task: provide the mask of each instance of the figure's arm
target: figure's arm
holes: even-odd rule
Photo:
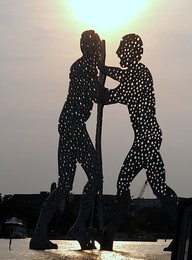
[[[111,77],[111,78],[120,82],[121,76],[122,76],[122,72],[123,70],[121,68],[115,67],[106,66],[105,64],[101,63],[99,63],[98,67],[101,72],[105,75]]]
[[[119,84],[116,88],[112,89],[107,88],[103,88],[102,101],[103,104],[105,105],[117,103],[120,101],[121,91],[121,84]],[[115,67],[106,66],[105,64],[101,63],[99,63],[99,69],[104,75],[108,76],[113,79],[119,82],[121,81],[122,74],[123,70],[121,68]]]
[[[120,85],[118,86],[117,87],[113,89],[103,88],[102,93],[102,104],[106,105],[118,103],[120,102],[121,93],[121,89]]]
[[[97,103],[102,103],[104,105],[112,104],[117,103],[119,102],[120,98],[121,87],[117,86],[117,87],[113,89],[109,89],[100,85],[98,81],[97,80],[97,85],[93,86],[91,91],[89,91],[89,95],[94,102]]]
[[[99,77],[92,77],[92,81],[89,83],[87,91],[87,95],[96,103],[101,103],[104,105],[110,104],[117,103],[119,102],[118,98],[119,98],[120,87],[118,86],[114,89],[110,89],[103,86],[99,83],[98,78]]]

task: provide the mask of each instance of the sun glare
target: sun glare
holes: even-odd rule
[[[74,18],[80,23],[95,29],[96,30],[104,32],[109,31],[107,32],[117,29],[118,27],[128,23],[141,14],[148,5],[150,0],[120,0],[116,1],[106,0],[97,0],[93,1],[89,0],[68,0],[68,5],[72,13]]]

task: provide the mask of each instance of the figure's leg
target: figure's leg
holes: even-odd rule
[[[147,174],[147,178],[155,196],[160,199],[161,202],[163,207],[167,210],[172,219],[175,220],[176,216],[176,212],[178,200],[178,198],[176,194],[166,183],[165,178],[166,180],[165,174],[165,170],[163,161],[159,152],[156,153],[150,157],[152,159],[147,160],[147,166],[146,170]]]
[[[76,163],[74,159],[70,155],[66,156],[62,137],[61,136],[59,142],[58,157],[59,177],[58,186],[49,196],[43,205],[41,211],[35,231],[33,237],[30,242],[30,249],[42,250],[43,249],[56,249],[57,245],[50,242],[47,237],[47,233],[48,225],[56,211],[61,202],[65,199],[66,194],[68,194],[72,188],[72,185],[76,168]]]
[[[147,178],[155,196],[160,200],[163,207],[168,213],[172,220],[173,225],[176,225],[177,208],[178,202],[178,198],[175,192],[166,184],[165,179],[165,170],[163,161],[159,152],[158,152],[153,155],[153,156],[149,157],[153,160],[148,160],[147,163]],[[171,244],[164,250],[168,251],[172,251],[173,243],[172,241]]]
[[[103,179],[101,171],[101,165],[99,164],[98,157],[90,138],[86,130],[84,128],[84,133],[80,140],[81,142],[80,146],[81,148],[77,151],[78,155],[78,159],[88,178],[88,181],[85,186],[83,191],[79,213],[77,219],[75,223],[70,230],[70,234],[79,241],[80,245],[81,245],[81,249],[86,249],[95,248],[91,241],[91,240],[87,232],[87,222],[90,217],[97,193],[101,189],[102,185]]]
[[[104,250],[112,250],[113,248],[113,243],[115,234],[119,229],[122,223],[126,216],[126,215],[130,208],[130,190],[129,188],[132,181],[135,177],[140,171],[143,168],[141,159],[140,154],[136,146],[133,146],[126,158],[122,167],[118,178],[117,187],[117,194],[115,203],[113,211],[111,213],[110,218],[107,223],[107,229],[105,233],[103,243],[101,249]]]
[[[60,188],[56,188],[49,196],[43,205],[41,209],[40,215],[38,221],[34,234],[30,242],[30,249],[42,250],[47,249],[57,249],[57,245],[50,242],[47,237],[47,231],[48,225],[50,221],[55,213],[57,209],[59,204],[61,203],[64,198],[63,194]]]

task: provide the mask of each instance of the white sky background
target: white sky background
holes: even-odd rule
[[[192,8],[192,0],[179,1],[171,0],[151,0],[151,5],[142,14],[126,24],[113,31],[107,33],[88,25],[83,24],[71,15],[64,0],[0,0],[0,122],[1,126],[0,143],[0,193],[4,194],[25,193],[38,193],[42,190],[49,191],[51,183],[57,180],[57,149],[58,139],[57,126],[58,118],[68,91],[68,76],[71,64],[80,56],[79,41],[81,33],[87,29],[94,29],[106,40],[107,50],[106,64],[119,66],[115,52],[123,35],[134,32],[140,35],[144,43],[144,53],[142,62],[147,65],[153,75],[156,98],[157,118],[163,132],[163,140],[161,151],[166,170],[167,182],[180,197],[192,197],[191,189],[192,177],[191,167],[192,157],[191,151],[192,147],[192,122],[191,118],[192,106],[192,72],[192,32],[191,28],[192,20],[191,12]],[[121,165],[131,146],[133,139],[133,134],[126,105],[115,105],[104,108],[103,131],[104,194],[116,194],[116,181]],[[86,180],[84,172],[78,166],[73,193],[81,193]],[[144,170],[131,186],[132,195],[137,196],[142,185],[146,179]],[[95,124],[96,108],[88,123],[88,128],[93,139],[95,135]],[[113,82],[107,81],[107,87],[115,86]],[[118,19],[118,15],[113,19]],[[150,192],[149,197],[153,196]]]

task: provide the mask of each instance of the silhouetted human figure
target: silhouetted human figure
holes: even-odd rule
[[[120,82],[119,86],[114,89],[109,91],[108,96],[108,104],[110,104],[118,102],[122,104],[127,105],[134,133],[134,142],[128,154],[125,159],[118,178],[117,185],[117,197],[116,210],[112,214],[111,219],[108,223],[102,246],[102,249],[112,250],[113,246],[113,241],[115,233],[118,229],[124,218],[129,206],[130,194],[130,185],[133,180],[142,169],[146,170],[147,179],[155,195],[159,198],[163,205],[169,212],[173,219],[175,218],[177,202],[177,196],[173,190],[165,183],[165,170],[163,161],[160,154],[160,148],[162,140],[162,133],[156,118],[155,100],[152,75],[146,66],[139,62],[143,53],[143,44],[141,39],[138,35],[132,34],[128,34],[123,37],[118,49],[116,53],[120,59],[120,64],[122,68],[108,67],[102,64],[99,65],[100,70],[106,75]]]
[[[71,67],[70,76],[70,84],[67,98],[60,115],[58,129],[60,136],[58,150],[58,174],[59,172],[58,186],[50,195],[43,206],[41,212],[34,235],[30,242],[30,249],[54,249],[58,246],[47,239],[47,231],[48,225],[51,219],[58,207],[65,197],[72,189],[77,163],[78,161],[86,173],[88,180],[83,191],[78,218],[70,231],[71,236],[78,240],[82,249],[88,249],[95,248],[86,230],[86,223],[90,216],[95,198],[102,185],[103,179],[101,171],[101,166],[99,163],[97,154],[86,128],[86,122],[90,116],[93,106],[93,102],[102,102],[104,88],[99,85],[97,65],[102,51],[101,41],[98,35],[94,31],[90,30],[82,33],[80,44],[81,50],[83,54]]]

